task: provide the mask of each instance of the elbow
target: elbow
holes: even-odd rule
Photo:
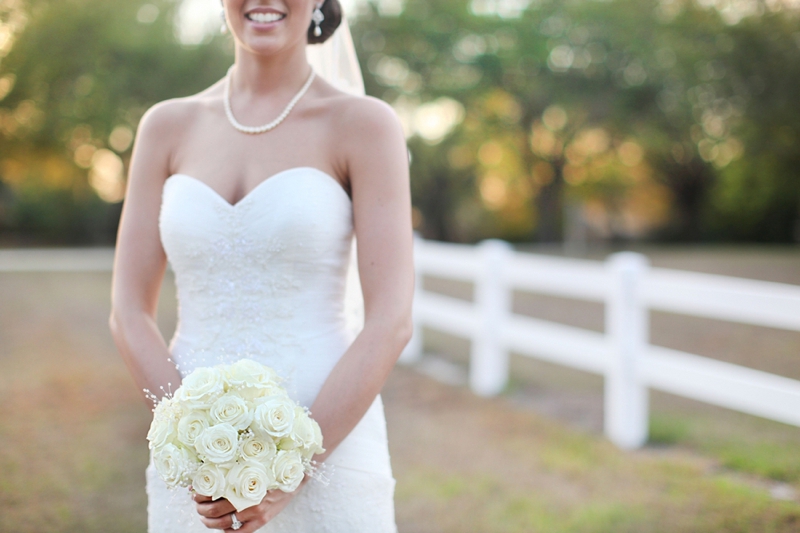
[[[398,357],[402,352],[410,341],[413,333],[413,320],[410,312],[395,316],[393,320],[389,321],[389,333],[387,337],[392,340]]]
[[[400,347],[401,352],[410,341],[412,337],[414,329],[413,319],[411,312],[408,312],[399,320],[397,328]]]
[[[124,342],[126,335],[126,331],[130,329],[132,314],[123,310],[112,306],[112,310],[108,319],[108,324],[112,337],[118,345]]]
[[[401,313],[376,313],[371,316],[367,316],[364,326],[364,331],[371,331],[370,335],[376,335],[380,340],[381,344],[385,346],[393,352],[396,352],[398,357],[410,340],[413,333],[413,324],[411,311]]]
[[[122,328],[122,321],[119,315],[119,313],[112,309],[108,319],[108,324],[113,340],[118,344],[123,337]]]

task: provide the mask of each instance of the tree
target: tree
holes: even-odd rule
[[[231,60],[229,48],[220,38],[194,47],[182,47],[174,37],[175,2],[158,0],[143,4],[105,0],[22,0],[17,6],[26,22],[15,37],[10,51],[0,64],[0,179],[8,191],[0,226],[5,232],[40,240],[71,242],[114,242],[133,133],[143,112],[157,101],[198,92],[221,77]]]
[[[534,2],[525,10],[510,10],[503,1],[408,0],[405,11],[395,17],[379,17],[377,10],[366,11],[356,26],[370,92],[404,107],[450,97],[463,104],[465,120],[441,141],[443,150],[459,152],[470,168],[453,169],[450,180],[471,181],[473,189],[458,187],[462,198],[442,206],[450,220],[458,219],[459,206],[481,204],[493,217],[521,223],[494,225],[498,236],[546,241],[561,239],[564,204],[576,202],[606,217],[610,237],[649,237],[663,239],[731,239],[789,240],[798,212],[796,129],[799,107],[794,96],[800,62],[796,13],[771,2],[775,12],[745,14],[732,4],[720,11],[686,2],[619,0],[611,2]],[[425,220],[443,218],[427,200],[431,192],[421,185],[415,197]],[[562,128],[547,127],[547,110],[568,117]],[[436,187],[441,190],[448,171],[441,166]],[[472,226],[464,240],[479,238],[482,232]],[[418,164],[412,168],[415,177],[428,172]],[[638,230],[629,223],[632,212],[640,225]]]

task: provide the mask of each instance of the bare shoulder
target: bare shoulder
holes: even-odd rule
[[[331,107],[331,129],[336,149],[336,155],[348,178],[352,187],[363,180],[381,182],[386,180],[375,180],[368,177],[380,175],[386,178],[394,174],[399,181],[407,180],[408,155],[406,141],[400,120],[393,108],[382,100],[369,96],[359,96],[345,95],[334,98]],[[387,169],[398,169],[396,173],[391,172]]]
[[[138,126],[131,164],[129,173],[134,182],[151,182],[159,184],[173,172],[175,154],[179,151],[186,134],[213,103],[213,93],[207,90],[195,95],[162,101],[149,108],[143,115]]]
[[[199,95],[164,100],[150,107],[143,115],[138,128],[146,134],[170,135],[190,126],[192,121],[198,116],[198,112],[207,105],[208,97],[204,98]]]
[[[346,137],[359,143],[385,142],[389,140],[404,139],[403,129],[396,113],[390,105],[380,99],[370,96],[348,96],[338,97],[334,113],[337,127]]]
[[[134,154],[135,158],[158,162],[164,173],[171,173],[174,155],[178,152],[187,132],[191,131],[198,121],[202,119],[214,106],[219,104],[219,97],[213,87],[195,95],[165,100],[158,103],[149,108],[143,115],[138,126]]]

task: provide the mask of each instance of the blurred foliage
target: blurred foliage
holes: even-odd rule
[[[401,14],[380,17],[380,1],[360,14],[355,34],[361,49],[369,91],[406,110],[412,151],[416,218],[424,235],[438,239],[470,241],[492,235],[518,240],[559,241],[577,224],[564,210],[581,214],[578,221],[602,238],[646,238],[662,240],[725,240],[790,241],[796,238],[800,201],[799,139],[800,109],[796,95],[800,80],[800,27],[798,13],[779,1],[747,3],[675,0],[554,1],[484,0],[408,0]],[[414,107],[450,97],[463,106],[463,117],[443,139],[426,139],[426,121]]]
[[[393,104],[405,126],[412,155],[412,187],[415,225],[428,238],[469,242],[492,236],[516,241],[578,239],[729,240],[788,242],[800,239],[800,106],[796,96],[800,81],[800,19],[790,0],[727,2],[720,0],[532,0],[369,0],[350,16],[368,92]],[[179,0],[136,2],[104,0],[0,0],[0,238],[7,242],[113,242],[133,133],[144,110],[157,101],[198,92],[221,77],[232,59],[230,39],[213,36],[197,46],[180,45],[174,34]]]
[[[110,243],[114,240],[133,133],[144,110],[160,100],[195,93],[218,80],[232,60],[228,45],[213,41],[193,47],[180,46],[174,36],[174,19],[178,4],[165,0],[146,3],[106,0],[2,0],[0,17],[13,43],[0,62],[0,184],[0,235],[10,242],[89,243]]]

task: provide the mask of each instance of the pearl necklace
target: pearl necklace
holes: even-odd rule
[[[224,106],[227,117],[232,125],[238,130],[244,133],[251,134],[259,134],[273,129],[279,125],[288,115],[296,104],[309,88],[315,77],[315,72],[312,67],[311,72],[307,80],[298,93],[292,99],[280,115],[273,121],[267,124],[260,126],[245,126],[239,123],[235,118],[231,109],[230,96],[232,80],[231,74],[235,66],[231,65],[226,76],[226,81],[224,93]]]

